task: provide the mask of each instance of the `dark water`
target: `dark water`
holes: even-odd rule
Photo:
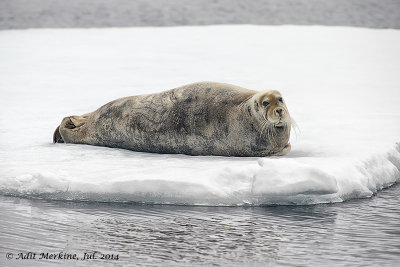
[[[228,24],[244,24],[277,25],[289,24],[302,25],[334,25],[376,28],[400,28],[400,0],[394,0],[151,0],[67,0],[0,0],[0,29],[49,28],[92,27],[158,26],[195,25]]]
[[[209,207],[163,206],[99,203],[78,203],[22,199],[11,197],[0,196],[0,266],[33,266],[60,263],[67,266],[110,265],[124,266],[128,264],[147,265],[224,265],[247,265],[260,266],[273,265],[296,266],[398,266],[400,259],[400,185],[398,184],[368,199],[358,199],[343,203],[306,206],[245,207]],[[61,260],[39,259],[41,253],[61,253],[77,254],[78,260],[67,259]],[[36,253],[36,259],[16,259],[22,251]],[[90,253],[94,251],[96,259],[81,260],[85,252]],[[100,259],[101,253],[106,254],[115,259]],[[6,260],[7,253],[13,253],[13,259]]]

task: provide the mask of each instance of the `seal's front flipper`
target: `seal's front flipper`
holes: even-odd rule
[[[283,156],[287,154],[291,151],[291,145],[289,142],[281,151],[274,154],[271,156]]]

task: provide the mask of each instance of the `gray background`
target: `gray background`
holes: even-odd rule
[[[0,29],[47,28],[82,27],[111,27],[144,26],[204,25],[215,24],[254,24],[277,25],[289,24],[308,25],[336,25],[378,28],[400,28],[400,0],[0,0]]]

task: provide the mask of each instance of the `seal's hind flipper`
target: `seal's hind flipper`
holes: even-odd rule
[[[64,143],[64,141],[61,135],[59,130],[60,126],[58,126],[55,131],[53,135],[53,143]]]
[[[55,131],[53,135],[53,143],[80,143],[84,142],[83,139],[85,135],[86,130],[84,126],[87,120],[87,116],[68,116],[70,117],[65,117]]]
[[[64,125],[66,129],[73,129],[77,127],[79,127],[85,124],[86,120],[86,118],[81,116],[71,116],[69,117],[68,117]]]
[[[55,136],[54,139],[57,140],[61,139],[65,143],[85,143],[85,138],[87,130],[87,127],[85,127],[88,117],[86,116],[70,116],[64,118],[54,136]],[[57,135],[58,137],[58,132],[61,138],[56,138]]]

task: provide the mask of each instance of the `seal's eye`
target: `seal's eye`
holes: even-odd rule
[[[277,100],[282,103],[283,103],[283,98],[281,97]]]
[[[265,101],[262,102],[262,103],[264,107],[267,107],[269,104],[269,102]]]

